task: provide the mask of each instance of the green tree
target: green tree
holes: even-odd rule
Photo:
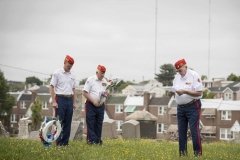
[[[215,95],[214,93],[207,91],[209,90],[205,90],[204,89],[202,98],[205,99],[214,99]]]
[[[15,104],[15,100],[14,97],[13,97],[8,94],[9,90],[9,86],[7,84],[7,80],[6,80],[2,71],[0,71],[0,120],[6,128],[8,130],[10,126],[10,116],[12,108]]]
[[[87,80],[87,78],[82,79],[79,83],[79,85],[84,85]]]
[[[35,82],[35,84],[40,86],[41,85],[44,83],[38,78],[34,76],[31,77],[27,77],[25,83],[26,84],[34,84]]]
[[[176,73],[176,71],[173,65],[171,64],[165,64],[161,66],[160,67],[160,72],[159,74],[155,74],[156,78],[155,76],[155,79],[163,84],[163,86],[171,86],[172,84],[172,82]]]
[[[207,80],[208,79],[206,75],[202,75],[201,78],[201,80]]]
[[[34,130],[38,130],[40,127],[42,120],[42,113],[41,115],[42,109],[42,105],[40,100],[38,99],[40,98],[36,98],[36,101],[35,99],[34,103],[31,108],[32,114],[32,129]]]
[[[240,81],[240,76],[234,75],[236,74],[231,73],[227,78],[228,81]]]

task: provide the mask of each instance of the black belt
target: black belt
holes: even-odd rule
[[[199,99],[195,99],[190,102],[186,104],[177,105],[180,107],[188,107],[195,103],[195,102],[199,101]]]
[[[73,97],[73,95],[69,95],[57,94],[58,97],[71,98]]]

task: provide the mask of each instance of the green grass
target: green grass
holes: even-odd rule
[[[189,156],[184,158],[179,158],[178,153],[178,142],[163,141],[149,140],[145,139],[137,140],[125,140],[119,139],[109,140],[105,140],[103,146],[93,145],[87,145],[85,141],[71,141],[69,146],[60,148],[55,146],[45,149],[42,144],[38,141],[30,140],[24,140],[12,138],[0,138],[0,159],[3,160],[69,160],[73,160],[77,159],[82,160],[159,160],[194,159],[192,149],[191,143],[188,144]],[[240,159],[240,144],[229,143],[223,142],[216,142],[212,143],[203,143],[203,156],[198,159],[215,160],[233,160]]]

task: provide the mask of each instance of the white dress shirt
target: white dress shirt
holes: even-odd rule
[[[174,81],[173,79],[173,84],[172,91],[174,92],[177,90],[181,90],[197,91],[201,91],[203,90],[203,86],[201,80],[201,79],[198,73],[190,69],[187,69],[186,75],[183,78],[178,72],[175,76]],[[180,105],[189,103],[190,102],[195,99],[199,99],[203,96],[196,97],[193,97],[187,94],[180,95],[180,97],[176,92],[175,95],[176,103]]]
[[[100,100],[102,93],[106,91],[107,83],[106,79],[104,78],[101,80],[98,79],[96,75],[89,77],[86,82],[84,86],[84,89],[83,90],[89,93],[91,97],[92,97],[97,100]]]
[[[52,78],[50,84],[50,85],[54,86],[55,92],[56,94],[67,95],[73,95],[73,90],[76,86],[76,82],[75,78],[71,72],[65,72],[63,68],[57,70],[53,73]]]

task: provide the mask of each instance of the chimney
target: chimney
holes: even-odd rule
[[[150,93],[148,92],[144,92],[144,109],[147,111],[149,111],[150,95]]]

